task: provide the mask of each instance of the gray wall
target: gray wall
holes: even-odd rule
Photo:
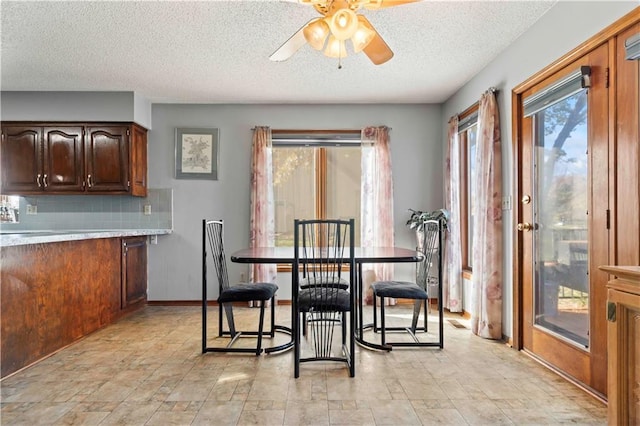
[[[512,195],[514,190],[511,112],[511,92],[513,88],[567,53],[638,6],[638,1],[565,2],[561,1],[552,8],[531,28],[497,57],[444,104],[443,109],[443,121],[467,108],[479,100],[481,94],[493,85],[500,90],[498,100],[501,118],[503,173],[503,190],[505,196]],[[504,324],[503,334],[512,336],[513,259],[512,255],[514,222],[511,211],[504,211],[504,290],[503,294]],[[467,295],[471,288],[468,282],[465,288]],[[446,140],[446,128],[443,128],[443,140]],[[472,306],[465,306],[465,310],[471,310]]]
[[[149,300],[196,300],[201,297],[201,220],[205,219],[225,219],[225,242],[228,253],[249,246],[249,203],[252,126],[265,125],[275,129],[360,129],[368,125],[385,125],[391,127],[392,162],[395,194],[394,207],[396,243],[407,248],[415,247],[413,236],[405,226],[409,208],[430,210],[442,207],[443,150],[441,145],[442,119],[440,106],[432,105],[201,105],[153,104],[153,129],[149,134],[149,184],[153,187],[173,188],[174,203],[173,234],[159,237],[158,245],[149,247]],[[176,127],[216,127],[220,129],[220,168],[218,181],[174,180],[174,161],[175,131]],[[279,274],[280,298],[290,298],[290,282],[286,274]],[[230,264],[230,276],[232,280],[247,272],[246,266]],[[401,265],[396,268],[398,277],[410,278],[413,273],[412,265]]]
[[[151,104],[146,98],[133,92],[40,92],[18,91],[2,91],[0,99],[2,120],[7,121],[97,121],[136,122],[149,130],[151,127]]]

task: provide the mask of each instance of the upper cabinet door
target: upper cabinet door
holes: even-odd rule
[[[2,126],[1,148],[2,156],[1,162],[2,168],[2,194],[17,194],[25,192],[40,192],[43,186],[42,155],[42,128],[25,126]]]
[[[147,131],[142,127],[133,124],[131,133],[130,154],[130,187],[131,195],[138,196],[147,196]]]
[[[85,143],[85,156],[86,190],[90,192],[121,191],[125,194],[129,189],[129,126],[90,126],[86,128]]]
[[[74,127],[44,127],[43,132],[44,164],[43,171],[42,184],[45,191],[56,192],[63,192],[70,191],[75,192],[82,191],[84,187],[83,146],[82,126]]]

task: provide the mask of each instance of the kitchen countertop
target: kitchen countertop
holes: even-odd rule
[[[49,230],[12,231],[4,230],[0,230],[0,247],[4,247],[57,242],[79,240],[106,238],[113,238],[135,236],[158,235],[164,235],[172,233],[172,229],[122,229],[118,230],[61,230],[57,231]]]

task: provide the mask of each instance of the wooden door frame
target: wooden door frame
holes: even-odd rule
[[[523,195],[522,184],[522,169],[521,164],[523,141],[522,127],[523,105],[523,93],[603,44],[609,43],[610,57],[616,54],[615,37],[633,25],[640,22],[640,7],[638,7],[552,63],[522,83],[512,89],[512,136],[514,199],[512,206],[512,217],[514,225],[511,230],[512,234],[513,248],[512,255],[514,260],[513,265],[512,285],[513,289],[513,326],[512,337],[513,347],[519,350],[523,349],[523,296],[521,287],[523,276],[521,265],[523,252],[522,234],[517,231],[515,224],[523,221],[523,214],[519,201]],[[616,137],[615,127],[616,117],[614,108],[610,108],[611,113],[608,118],[609,132],[609,148],[614,149]],[[609,205],[615,209],[615,181],[610,180]],[[609,246],[614,247],[616,234],[615,221],[611,222]],[[610,80],[615,82],[615,62],[610,62],[611,75]],[[615,264],[615,250],[610,250],[610,264]],[[615,103],[615,96],[610,96],[610,107],[612,99]]]

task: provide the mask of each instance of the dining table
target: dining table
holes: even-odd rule
[[[356,319],[355,339],[358,344],[369,349],[392,351],[392,345],[382,345],[364,340],[364,330],[370,328],[373,324],[365,324],[363,317],[363,298],[362,291],[363,287],[362,270],[364,264],[383,263],[415,263],[424,260],[424,255],[416,250],[399,247],[355,247],[356,279],[356,287],[355,291],[356,299],[354,315]],[[232,262],[244,264],[294,264],[294,247],[279,247],[258,247],[241,249],[231,254],[230,258]],[[265,348],[265,353],[272,353],[288,349],[293,346],[293,340],[281,345]],[[291,328],[276,324],[276,330],[291,333]],[[292,309],[292,324],[296,319]],[[442,329],[442,320],[439,325]]]

